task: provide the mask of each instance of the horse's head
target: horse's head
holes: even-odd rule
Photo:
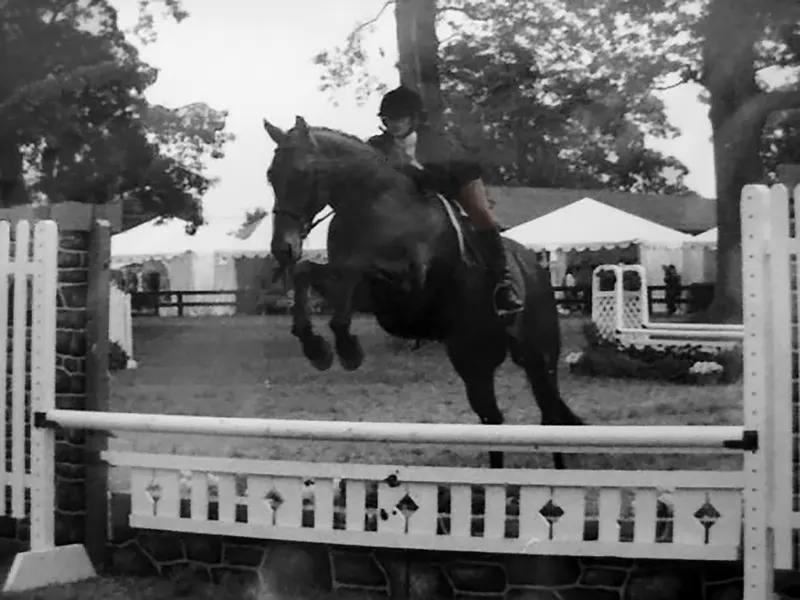
[[[273,211],[273,234],[271,242],[272,253],[281,266],[287,266],[295,263],[300,257],[303,239],[313,218],[325,205],[327,201],[324,194],[320,194],[309,175],[308,168],[319,149],[311,129],[303,118],[298,116],[294,126],[286,132],[264,119],[263,124],[265,129],[277,146],[273,159],[267,171],[267,178],[273,189],[275,200]]]

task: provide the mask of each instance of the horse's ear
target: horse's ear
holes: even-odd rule
[[[266,119],[264,117],[263,124],[264,128],[273,141],[280,146],[286,139],[287,135],[283,130],[276,126],[272,124]]]
[[[298,115],[296,116],[295,127],[298,131],[305,134],[309,131],[309,126],[307,122],[303,117]]]
[[[317,144],[310,130],[310,126],[303,117],[298,115],[296,118],[294,129],[300,138],[310,144],[311,148],[316,148]]]

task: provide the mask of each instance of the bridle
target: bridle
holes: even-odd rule
[[[332,216],[335,212],[333,208],[325,215],[309,221],[303,213],[294,210],[281,208],[274,208],[272,212],[275,215],[283,215],[292,219],[301,226],[301,239],[305,240],[312,230],[321,223]]]
[[[289,209],[278,208],[274,208],[272,212],[275,215],[284,215],[296,221],[301,227],[301,231],[300,238],[304,241],[313,229],[322,222],[336,213],[332,207],[328,213],[322,217],[317,218],[309,222],[306,216],[300,212]],[[276,269],[272,278],[273,283],[277,282],[284,274],[288,273],[292,275],[294,271],[294,265]]]

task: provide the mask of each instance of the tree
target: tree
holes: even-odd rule
[[[717,221],[719,229],[717,256],[717,277],[714,300],[710,312],[713,319],[742,321],[742,310],[740,194],[744,184],[761,182],[766,174],[762,157],[765,127],[772,113],[800,107],[800,92],[795,89],[781,90],[767,90],[758,80],[758,69],[768,65],[797,65],[800,60],[800,10],[796,4],[774,0],[756,3],[752,0],[719,1],[711,0],[698,28],[703,37],[703,67],[700,80],[709,92],[710,104],[709,115],[713,129],[717,193]],[[777,143],[776,153],[782,152]]]
[[[116,12],[107,0],[64,1],[60,0],[1,0],[4,19],[0,26],[0,203],[5,206],[41,201],[122,202],[127,223],[131,225],[156,215],[181,216],[199,224],[202,220],[200,198],[213,182],[204,175],[206,160],[221,157],[225,143],[233,138],[224,131],[226,113],[199,103],[176,109],[148,105],[142,94],[156,80],[156,71],[139,59],[137,49],[118,27]],[[145,41],[154,40],[154,2],[142,2],[135,34]],[[188,15],[177,0],[163,0],[166,13],[179,22]]]
[[[689,193],[682,180],[687,171],[683,164],[645,146],[643,129],[664,119],[661,103],[613,101],[623,95],[614,83],[603,77],[594,79],[580,76],[556,65],[546,43],[534,49],[514,37],[491,33],[477,37],[470,37],[447,45],[441,50],[442,88],[446,106],[446,126],[478,155],[486,171],[485,179],[490,183],[541,187],[602,188],[643,193]]]
[[[432,0],[395,0],[395,13],[399,58],[398,67],[401,84],[417,91],[421,94],[427,113],[428,119],[434,127],[440,126],[443,114],[443,104],[440,91],[440,81],[438,56],[439,42],[436,29],[436,3]]]

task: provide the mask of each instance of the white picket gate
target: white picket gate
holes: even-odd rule
[[[12,410],[12,449],[23,449],[25,410],[32,410],[31,471],[26,477],[23,460],[14,451],[12,472],[0,471],[13,490],[12,515],[22,517],[24,486],[31,488],[31,551],[18,555],[4,589],[10,591],[92,576],[93,570],[81,545],[54,548],[54,426],[95,430],[138,431],[313,440],[366,440],[385,443],[464,445],[485,449],[542,451],[556,448],[570,452],[743,452],[745,465],[742,471],[669,471],[503,470],[310,463],[112,452],[104,453],[109,464],[130,468],[131,525],[156,529],[395,548],[432,548],[458,551],[724,560],[745,556],[745,599],[762,600],[771,595],[774,568],[797,564],[794,534],[800,524],[793,502],[799,491],[791,454],[798,449],[793,423],[799,407],[792,370],[800,361],[794,353],[798,327],[789,302],[797,302],[797,275],[800,244],[788,227],[789,199],[785,189],[748,186],[742,193],[744,301],[744,426],[600,426],[570,427],[355,423],[103,413],[55,409],[54,388],[57,232],[54,222],[36,223],[34,258],[0,262],[0,272],[10,273],[14,283],[13,386],[6,394]],[[34,361],[30,409],[24,405],[24,326],[26,298],[22,283],[31,274],[34,288],[32,357]],[[473,488],[483,488],[482,536],[473,535]],[[6,288],[9,277],[0,277],[0,315],[5,315]],[[6,256],[8,230],[0,228],[0,256]],[[234,517],[238,506],[247,506],[247,523],[240,523]],[[665,539],[662,507],[668,505],[669,535]],[[27,223],[17,226],[17,241],[25,241]],[[207,508],[212,501],[218,505],[218,517],[211,520]],[[189,499],[190,515],[180,513],[183,499]],[[367,507],[367,496],[377,497],[377,507]],[[439,501],[448,497],[446,515]]]

